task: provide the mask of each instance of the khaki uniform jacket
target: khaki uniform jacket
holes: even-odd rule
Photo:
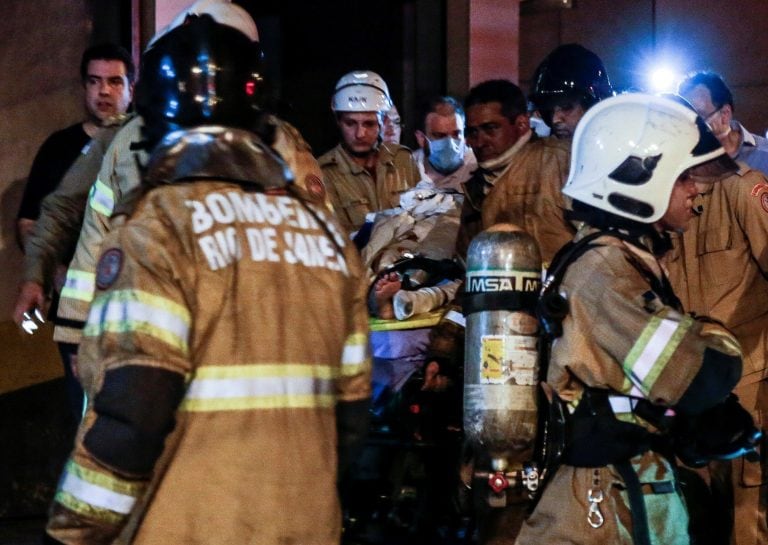
[[[649,427],[634,414],[628,396],[644,398],[658,405],[670,407],[676,405],[701,367],[705,350],[710,348],[734,355],[739,354],[738,343],[726,330],[718,325],[700,322],[664,304],[652,289],[641,270],[660,278],[662,273],[657,260],[644,249],[612,237],[600,237],[595,242],[604,246],[586,252],[568,267],[561,286],[569,303],[569,312],[563,323],[563,335],[553,343],[547,382],[573,410],[577,406],[586,385],[611,391],[609,400],[618,419]],[[520,545],[574,543],[632,545],[631,516],[624,482],[612,465],[599,468],[580,468],[564,465],[555,472],[534,512],[524,525],[515,544]],[[652,450],[630,460],[641,481],[648,516],[651,544],[688,545],[687,514],[670,464]],[[598,506],[606,521],[595,529],[588,523],[589,489],[601,488],[605,498]],[[579,232],[577,239],[591,231],[586,225]]]
[[[26,244],[23,274],[23,280],[35,282],[43,286],[48,291],[51,287],[57,265],[67,265],[72,257],[78,240],[88,199],[88,193],[98,173],[107,148],[121,126],[131,118],[127,116],[116,116],[111,125],[100,128],[86,147],[85,151],[79,156],[68,170],[55,190],[44,199],[41,206],[41,212],[34,229]]]
[[[147,193],[130,220],[107,236],[97,272],[98,287],[81,344],[79,370],[90,401],[53,504],[48,532],[64,544],[92,544],[119,543],[152,544],[183,544],[336,545],[340,540],[341,515],[337,495],[337,434],[335,410],[338,404],[368,399],[370,392],[370,360],[367,347],[367,316],[362,267],[356,252],[326,208],[312,204],[317,220],[293,197],[250,193],[225,181],[163,186]],[[130,404],[139,430],[144,421],[162,420],[167,393],[161,383],[119,383],[120,371],[138,370],[175,378],[182,387],[181,402],[167,411],[177,421],[152,472],[124,469],[137,465],[130,453],[141,452],[149,439],[122,430],[132,424],[113,417]],[[96,453],[112,452],[109,460]]]
[[[129,196],[139,188],[141,181],[140,165],[147,165],[148,155],[144,150],[131,150],[131,145],[142,141],[141,128],[144,122],[138,116],[120,130],[107,150],[98,175],[90,190],[82,228],[75,253],[69,267],[60,300],[54,339],[60,342],[79,343],[83,327],[94,292],[95,266],[104,236],[112,229],[111,216]],[[322,200],[322,174],[309,146],[291,125],[273,117],[272,121],[276,128],[275,141],[272,146],[288,164],[294,174],[297,185],[307,187],[310,196],[317,196],[314,200]]]
[[[318,158],[323,175],[328,198],[342,225],[349,233],[357,231],[365,222],[366,214],[399,206],[400,194],[415,186],[420,180],[419,170],[408,148],[395,144],[380,144],[375,177],[353,160],[340,144]]]
[[[462,224],[457,243],[457,253],[464,258],[472,238],[481,231],[497,223],[509,222],[517,225],[532,235],[539,245],[545,267],[560,247],[572,240],[576,228],[563,217],[568,204],[561,190],[567,178],[570,158],[569,147],[562,142],[551,139],[537,139],[525,144],[515,156],[507,169],[496,180],[487,195],[483,196],[484,180],[479,172],[464,185],[465,197],[462,214]]]
[[[744,358],[743,384],[752,383],[767,377],[766,370],[768,362],[768,181],[762,173],[742,164],[742,169],[736,174],[722,181],[711,184],[706,192],[699,197],[703,213],[692,220],[688,229],[684,234],[673,239],[673,250],[665,257],[672,284],[686,310],[719,320],[735,334],[742,346]]]

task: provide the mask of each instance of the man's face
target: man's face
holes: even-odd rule
[[[464,122],[460,116],[454,112],[449,115],[442,115],[431,111],[425,118],[425,124],[426,138],[430,140],[438,140],[448,137],[464,141]]]
[[[497,102],[471,105],[466,112],[467,125],[465,133],[467,142],[472,148],[479,162],[484,162],[498,157],[514,145],[520,137],[528,131],[529,127],[527,115],[522,114],[512,121],[503,115],[501,109],[501,103]]]
[[[376,145],[380,130],[378,114],[374,112],[343,112],[339,114],[337,123],[340,130],[343,144],[346,148],[355,153],[359,153],[363,154],[372,151]]]
[[[682,96],[689,101],[699,115],[710,128],[713,134],[719,139],[725,138],[730,130],[730,125],[732,113],[730,105],[726,104],[719,108],[713,103],[710,91],[705,85],[697,85],[686,94]]]
[[[101,123],[115,115],[125,113],[132,99],[133,86],[128,80],[124,63],[118,60],[108,60],[98,59],[89,61],[84,85],[85,89],[85,104],[87,112],[94,122]]]
[[[573,100],[567,99],[558,102],[554,107],[552,111],[552,133],[559,139],[568,139],[573,138],[577,124],[586,111],[578,100]]]
[[[667,211],[659,221],[658,224],[664,230],[682,232],[686,230],[689,222],[693,216],[693,199],[697,196],[698,192],[693,178],[686,172],[679,177],[674,184]]]

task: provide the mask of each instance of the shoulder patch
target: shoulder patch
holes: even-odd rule
[[[762,182],[754,186],[751,192],[751,196],[755,197],[760,199],[760,203],[764,211],[768,213],[768,183]]]
[[[109,288],[115,281],[118,277],[122,269],[123,263],[123,253],[120,249],[112,248],[105,251],[102,255],[98,263],[96,270],[96,287],[103,290]]]
[[[326,191],[325,186],[320,177],[315,174],[307,174],[304,180],[304,184],[307,191],[313,198],[319,201],[324,201],[326,197]]]

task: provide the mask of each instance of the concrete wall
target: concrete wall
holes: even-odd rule
[[[768,20],[768,2],[760,0],[634,0],[576,0],[572,9],[520,15],[520,83],[527,91],[530,78],[539,62],[555,47],[562,43],[577,42],[594,51],[603,59],[612,82],[618,87],[645,87],[648,70],[665,60],[674,64],[681,73],[693,70],[710,69],[722,74],[733,91],[737,117],[753,132],[763,134],[768,127],[768,110],[763,106],[768,96],[768,65],[763,58],[768,45],[768,35],[764,31],[764,21]]]
[[[59,369],[58,357],[50,342],[50,329],[30,339],[19,338],[24,334],[9,320],[16,294],[22,255],[15,241],[15,220],[26,177],[36,151],[49,133],[83,119],[82,90],[79,75],[80,56],[89,41],[92,23],[86,0],[3,0],[3,16],[0,20],[0,73],[4,74],[0,92],[0,260],[2,275],[0,282],[0,342],[4,348],[0,353],[0,366],[5,378],[12,377],[14,382],[2,381],[2,392],[18,388],[43,380]],[[29,372],[33,378],[24,377]]]
[[[4,273],[0,285],[0,321],[9,319],[12,304],[16,291],[17,272],[21,262],[21,256],[14,239],[15,217],[26,177],[34,155],[42,142],[50,133],[82,118],[82,90],[78,76],[80,56],[87,43],[91,24],[85,0],[3,0],[3,16],[0,20],[0,73],[4,74],[0,92],[0,261]]]

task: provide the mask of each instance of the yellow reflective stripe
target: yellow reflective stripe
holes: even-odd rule
[[[369,318],[369,327],[371,331],[386,331],[432,327],[439,323],[444,313],[443,309],[440,309],[416,315],[406,320],[387,320],[373,317]]]
[[[353,376],[361,373],[364,369],[370,365],[370,359],[368,339],[367,335],[362,333],[353,333],[348,337],[343,350],[341,374],[344,376]]]
[[[111,216],[114,208],[114,193],[110,187],[105,184],[98,178],[91,188],[89,199],[89,206],[95,211],[100,214],[108,217]]]
[[[184,307],[169,299],[140,290],[117,290],[99,295],[91,306],[87,324],[84,330],[85,336],[98,336],[105,332],[116,333],[143,333],[164,342],[186,354],[188,350],[188,340],[191,318],[189,311]]]
[[[239,378],[272,377],[282,376],[289,377],[312,377],[328,379],[336,378],[337,371],[334,367],[326,365],[294,364],[278,364],[218,365],[207,365],[198,367],[195,372],[195,379],[218,379]]]
[[[201,412],[237,410],[272,409],[331,408],[336,404],[336,395],[327,394],[326,395],[280,396],[249,397],[218,399],[185,399],[180,406],[180,410],[190,412]]]
[[[111,520],[130,513],[138,498],[144,491],[146,485],[120,479],[112,475],[88,469],[70,460],[66,467],[56,498],[63,505],[77,512],[103,519]]]
[[[122,523],[127,517],[127,515],[116,513],[107,509],[98,508],[86,502],[80,500],[71,494],[60,490],[55,494],[55,501],[67,508],[87,518],[101,521],[111,525],[117,525]]]
[[[626,357],[623,364],[624,370],[630,377],[632,381],[644,394],[648,395],[656,381],[685,335],[693,324],[693,320],[688,316],[684,316],[679,320],[653,316],[648,323]]]
[[[343,351],[342,358],[342,366],[353,365],[358,366],[367,359],[368,339],[366,335],[360,333],[356,333],[349,336],[346,341]]]
[[[346,365],[342,367],[341,372],[342,376],[348,377],[357,375],[362,373],[371,367],[371,359],[367,358],[364,362],[354,365]]]
[[[72,269],[68,269],[65,282],[60,297],[83,301],[90,304],[95,290],[95,273]]]
[[[338,370],[331,366],[303,364],[267,364],[263,365],[202,366],[197,369],[188,387],[185,399],[179,409],[189,411],[206,411],[229,410],[330,407],[336,402],[333,380],[338,374]]]

